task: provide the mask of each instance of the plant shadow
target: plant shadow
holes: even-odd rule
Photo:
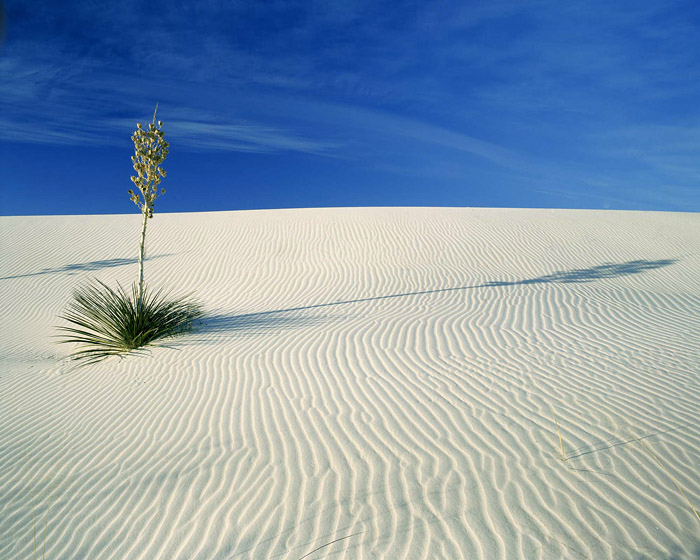
[[[219,314],[207,315],[195,321],[193,337],[189,339],[196,342],[213,342],[209,337],[200,338],[196,335],[234,335],[238,337],[256,336],[268,334],[274,334],[290,329],[307,327],[317,325],[330,320],[338,319],[337,315],[332,316],[306,313],[301,310],[291,309],[247,314]]]
[[[570,283],[583,283],[638,274],[674,264],[679,259],[664,259],[662,260],[637,260],[620,263],[607,263],[587,268],[562,271],[534,278],[511,281],[491,281],[476,285],[416,291],[368,297],[242,314],[230,313],[208,314],[194,322],[194,337],[188,339],[197,342],[212,342],[212,338],[208,336],[198,338],[196,334],[250,336],[274,333],[289,329],[306,327],[343,317],[333,314],[314,314],[308,312],[313,310],[357,303],[486,288],[541,284]],[[137,259],[111,259],[67,266],[24,275],[28,276],[57,272],[94,270],[99,268],[136,264]],[[152,259],[165,257],[171,254],[153,256]],[[22,276],[6,277],[15,278]]]
[[[282,316],[285,314],[341,305],[390,299],[484,288],[540,284],[569,283],[584,283],[633,275],[675,264],[679,259],[664,259],[662,260],[637,260],[620,263],[607,263],[588,268],[559,271],[555,273],[534,278],[511,281],[491,281],[476,285],[417,291],[345,300],[238,315],[213,315],[202,320],[203,330],[218,332],[239,329],[251,332],[267,330],[283,326],[303,326],[319,318],[306,315],[294,317]]]
[[[676,259],[652,260],[637,260],[620,263],[607,263],[593,267],[563,271],[558,271],[552,274],[534,278],[514,281],[494,281],[483,284],[478,287],[487,287],[521,285],[553,283],[584,283],[598,280],[615,278],[637,274],[671,265],[679,261]]]
[[[51,268],[46,268],[39,271],[2,277],[0,277],[0,280],[14,279],[51,274],[67,273],[67,275],[75,275],[82,272],[88,272],[127,265],[133,265],[138,263],[138,258],[115,258],[113,259],[97,260],[84,263],[77,263]],[[146,262],[160,258],[168,257],[174,255],[171,253],[146,257]]]

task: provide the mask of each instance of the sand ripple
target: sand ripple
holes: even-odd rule
[[[76,284],[91,277],[128,286],[134,277],[139,216],[0,218],[2,321],[0,340],[0,559],[33,558],[33,529],[48,559],[245,559],[360,558],[364,559],[695,558],[700,556],[700,523],[673,480],[700,509],[700,226],[698,214],[484,209],[381,209],[266,211],[159,215],[149,224],[146,278],[180,293],[194,290],[209,312],[197,331],[147,355],[74,369],[53,337],[57,318]],[[560,426],[567,462],[562,462],[553,412]],[[662,460],[661,466],[634,438],[640,438]]]

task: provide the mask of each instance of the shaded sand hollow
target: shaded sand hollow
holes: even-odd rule
[[[0,218],[0,560],[28,559],[34,555],[34,529],[48,560],[91,559],[490,559],[545,558],[688,559],[700,557],[700,522],[691,507],[700,505],[700,214],[550,210],[362,208],[286,210],[155,215],[147,235],[146,281],[181,293],[194,291],[208,313],[195,332],[146,354],[77,369],[66,358],[69,347],[57,343],[55,326],[74,286],[91,278],[127,285],[135,279],[140,215]],[[562,462],[555,413],[567,460]]]

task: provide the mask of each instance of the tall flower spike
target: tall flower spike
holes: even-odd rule
[[[166,191],[162,189],[158,193],[158,187],[165,172],[160,166],[165,160],[169,152],[169,144],[164,139],[163,122],[156,119],[158,104],[156,105],[152,121],[145,129],[141,123],[137,123],[137,128],[131,138],[134,144],[135,155],[131,157],[133,167],[137,174],[137,177],[131,177],[132,182],[137,186],[140,194],[130,191],[132,201],[141,209],[143,216],[142,228],[139,249],[139,263],[138,306],[141,307],[143,292],[143,263],[145,255],[145,236],[147,220],[153,217],[155,199]]]

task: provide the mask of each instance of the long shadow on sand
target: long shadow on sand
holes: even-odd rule
[[[295,328],[306,327],[326,321],[331,318],[323,315],[299,313],[293,314],[292,311],[302,311],[307,308],[301,308],[297,310],[293,309],[234,315],[220,314],[207,315],[197,322],[196,333],[229,333],[234,332],[240,336],[253,336]],[[334,315],[333,319],[338,319]]]
[[[82,272],[86,272],[126,265],[132,265],[138,262],[138,258],[117,258],[111,259],[92,261],[84,263],[75,263],[53,268],[46,268],[39,271],[22,274],[0,277],[0,280],[15,279],[50,274],[65,273],[72,275]],[[171,256],[173,254],[163,254],[146,257],[145,262],[156,259]]]
[[[644,260],[636,260],[623,263],[608,263],[588,268],[561,271],[535,278],[515,281],[493,281],[475,287],[487,287],[521,285],[553,283],[584,283],[604,279],[609,279],[637,274],[675,264],[679,259],[665,259],[656,261]]]
[[[295,326],[305,326],[324,317],[300,316],[284,316],[283,314],[349,304],[390,299],[484,288],[542,284],[559,284],[584,283],[633,275],[675,264],[679,259],[664,259],[662,260],[637,260],[620,263],[608,263],[588,268],[560,271],[534,278],[509,281],[491,281],[477,285],[427,290],[354,299],[238,315],[218,315],[206,317],[202,320],[197,330],[201,332],[219,332],[237,330],[253,333]]]

